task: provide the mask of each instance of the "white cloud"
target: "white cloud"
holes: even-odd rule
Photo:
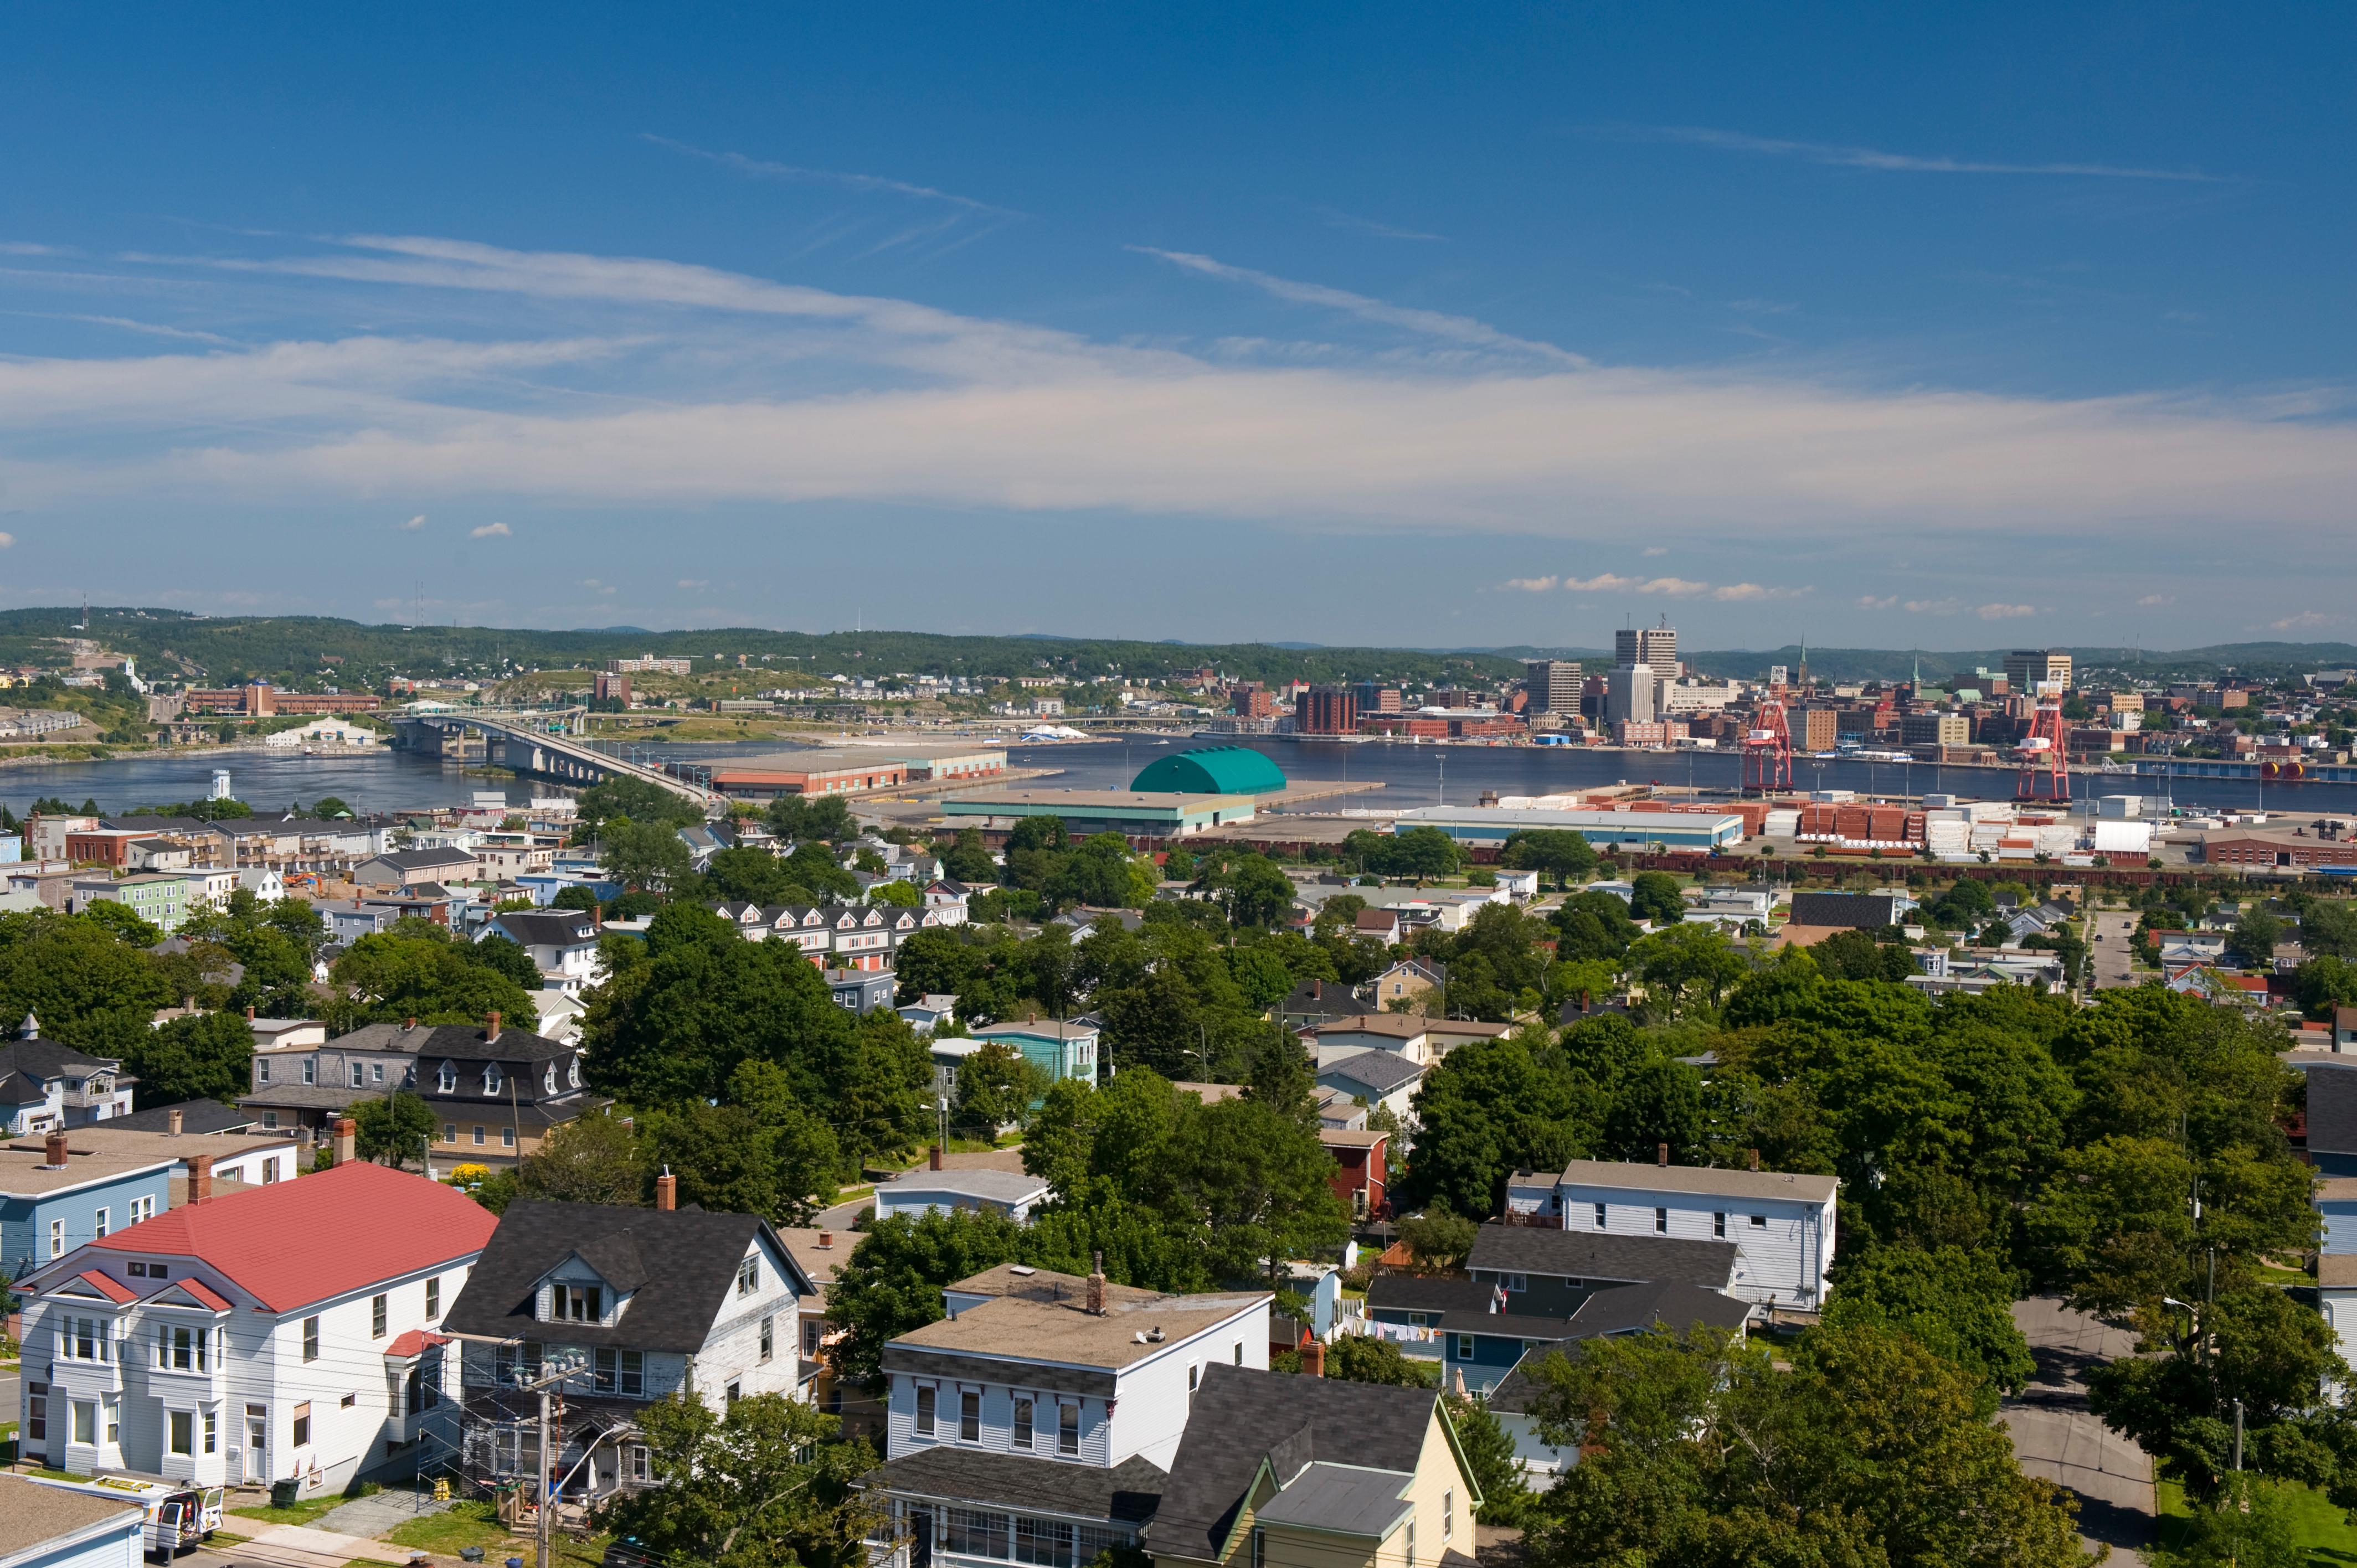
[[[1675,143],[1770,156],[1787,156],[1814,163],[1881,171],[2029,176],[2061,176],[2217,184],[2223,177],[2196,171],[2159,169],[2070,162],[2008,163],[1897,154],[1874,149],[1762,137],[1700,126],[1609,127],[1598,133],[1619,139]]]
[[[1813,592],[1812,587],[1787,588],[1765,586],[1755,583],[1745,582],[1717,586],[1710,590],[1710,597],[1718,602],[1743,602],[1798,597]]]
[[[414,532],[422,529],[426,521],[426,514],[416,514],[399,525],[400,531]]]
[[[715,163],[752,177],[830,185],[864,193],[893,195],[949,205],[966,211],[1011,218],[1025,216],[1012,209],[921,185],[867,174],[820,169],[756,159],[733,152],[714,152],[647,133],[641,138],[651,144],[685,156]]]
[[[2334,624],[2343,618],[2330,616],[2311,610],[2300,612],[2269,623],[2269,628],[2276,630],[2311,629]]]
[[[1609,544],[1636,528],[1684,551],[1727,538],[1852,539],[1861,526],[1934,528],[2003,515],[2024,532],[2151,533],[2172,525],[2340,529],[2357,480],[2357,428],[2330,400],[2149,395],[2064,400],[1857,385],[1773,373],[1594,367],[1461,317],[1405,311],[1405,326],[1465,351],[1460,360],[1205,355],[966,317],[903,300],[842,295],[667,261],[528,252],[432,238],[372,237],[296,255],[181,260],[182,269],[331,279],[429,322],[437,291],[533,300],[509,318],[563,324],[537,341],[364,337],[126,358],[0,360],[0,483],[19,509],[144,497],[313,502],[335,497],[662,506],[837,499],[974,508],[1201,516],[1363,531],[1466,528]],[[1175,261],[1343,309],[1394,306],[1184,257]],[[1696,596],[1709,584],[1616,577],[1614,591]],[[59,433],[111,435],[116,449],[88,456]]]
[[[1898,602],[1897,595],[1879,597],[1869,596],[1860,596],[1857,601],[1859,607],[1877,610],[1887,610],[1895,607]]]
[[[1329,226],[1368,233],[1377,237],[1418,242],[1445,242],[1446,237],[1439,234],[1395,227],[1327,207],[1318,207],[1312,209]]]
[[[1544,592],[1555,587],[1558,580],[1554,575],[1535,577],[1509,579],[1501,585],[1510,590],[1534,592]]]
[[[1978,606],[1975,613],[1984,620],[1995,620],[2027,618],[2038,613],[2035,607],[2028,605],[1993,603]]]
[[[677,581],[677,587],[686,590],[701,590],[710,587],[708,580],[682,578]]]
[[[1670,553],[1667,546],[1652,546],[1645,549],[1641,552],[1641,555],[1648,558],[1658,557]]]
[[[13,534],[4,532],[0,532],[0,549],[12,548],[16,542]]]
[[[1919,614],[1946,615],[1954,613],[1960,607],[1958,600],[1951,598],[1943,600],[1910,600],[1905,602],[1904,608],[1910,613]]]
[[[2140,597],[2136,601],[2138,606],[2147,607],[2170,606],[2177,602],[2175,596],[2166,596],[2158,594],[2151,594]]]
[[[469,539],[480,539],[495,537],[508,537],[512,534],[509,525],[502,521],[496,521],[474,528],[469,533]]]

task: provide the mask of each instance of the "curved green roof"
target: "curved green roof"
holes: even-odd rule
[[[1257,794],[1284,790],[1289,784],[1284,774],[1271,759],[1257,750],[1238,746],[1189,749],[1156,759],[1136,776],[1130,787],[1133,791],[1201,794]]]

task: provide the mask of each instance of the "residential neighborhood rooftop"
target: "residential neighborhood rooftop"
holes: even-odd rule
[[[1560,1178],[1562,1185],[1677,1192],[1733,1197],[1823,1202],[1832,1197],[1838,1185],[1837,1177],[1717,1167],[1602,1161],[1577,1160],[1568,1163]]]

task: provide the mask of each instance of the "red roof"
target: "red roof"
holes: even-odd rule
[[[135,1294],[124,1285],[104,1274],[94,1271],[85,1271],[77,1276],[81,1282],[93,1287],[118,1305],[135,1300]]]
[[[152,1301],[176,1288],[211,1310],[221,1312],[232,1310],[231,1304],[198,1279],[187,1278],[173,1283],[148,1299]]]
[[[388,1347],[384,1353],[387,1359],[409,1359],[420,1356],[426,1348],[449,1343],[448,1337],[419,1329],[412,1329],[396,1337]]]
[[[195,1257],[220,1272],[274,1312],[284,1313],[432,1267],[468,1261],[485,1246],[497,1225],[496,1218],[459,1192],[422,1176],[361,1161],[312,1175],[190,1203],[110,1235],[92,1244],[112,1251]]]

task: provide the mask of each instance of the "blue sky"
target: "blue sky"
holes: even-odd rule
[[[1628,618],[1668,614],[1695,646],[2226,640],[2357,638],[2350,547],[2357,455],[2351,403],[2354,12],[2329,6],[1265,7],[407,7],[393,13],[15,7],[0,38],[0,602],[130,601],[187,607],[522,624],[851,626],[1445,644],[1596,643]]]

